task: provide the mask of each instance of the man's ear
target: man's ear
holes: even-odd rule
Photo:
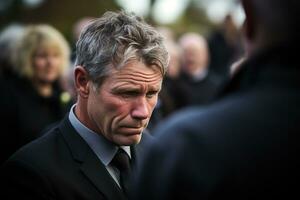
[[[90,83],[87,71],[81,66],[76,66],[75,71],[74,69],[75,82],[75,86],[78,93],[82,98],[87,98],[89,94],[89,85]]]
[[[244,35],[245,35],[247,40],[249,41],[253,41],[255,36],[256,30],[255,31],[256,27],[255,24],[256,24],[254,16],[254,12],[253,5],[251,0],[242,0],[242,2],[246,17],[243,27]]]

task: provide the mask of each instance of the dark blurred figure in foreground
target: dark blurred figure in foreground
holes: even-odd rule
[[[277,198],[286,199],[296,191],[290,186],[289,175],[294,173],[299,160],[296,156],[297,140],[287,138],[295,138],[300,132],[300,83],[299,79],[300,71],[298,61],[299,36],[298,31],[300,25],[297,18],[300,7],[300,1],[266,0],[242,0],[246,16],[244,35],[247,43],[248,56],[237,69],[222,99],[205,109],[194,108],[183,112],[166,122],[155,131],[158,137],[147,153],[133,191],[134,200],[202,199],[270,199]]]
[[[16,77],[4,83],[9,85],[10,91],[2,95],[0,107],[1,111],[1,119],[0,124],[2,136],[1,143],[1,148],[5,153],[8,148],[8,152],[1,156],[1,162],[8,158],[15,151],[22,146],[40,136],[41,131],[61,119],[66,113],[70,106],[68,95],[63,92],[59,80],[64,71],[69,65],[69,47],[66,41],[60,33],[52,27],[47,25],[34,25],[26,27],[17,44],[14,71]]]

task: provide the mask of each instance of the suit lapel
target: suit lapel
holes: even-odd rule
[[[112,178],[106,169],[104,165],[100,162],[96,156],[92,154],[88,154],[85,161],[81,164],[81,169],[84,175],[94,184],[97,189],[107,197],[107,199],[114,199],[119,200],[126,199],[123,193],[119,187]]]
[[[73,158],[75,162],[81,163],[80,169],[85,177],[97,188],[99,192],[105,195],[107,199],[114,200],[119,200],[126,199],[123,193],[110,175],[105,167],[97,157],[95,153],[91,149],[88,145],[75,130],[71,124],[67,115],[61,124],[59,128],[72,154]]]

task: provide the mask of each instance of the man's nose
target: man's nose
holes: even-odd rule
[[[149,117],[150,113],[151,113],[149,108],[148,105],[147,99],[144,97],[139,97],[135,102],[133,106],[132,113],[132,117],[138,119],[142,119],[140,120],[147,119]]]

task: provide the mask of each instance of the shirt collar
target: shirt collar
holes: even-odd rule
[[[79,120],[76,116],[74,112],[74,111],[76,104],[74,104],[71,109],[69,113],[69,119],[72,125],[77,132],[86,142],[89,146],[94,152],[103,164],[106,166],[110,163],[118,150],[119,147],[115,145],[100,134],[97,133],[93,131],[87,127],[81,122]],[[120,148],[124,149],[124,150],[129,156],[131,159],[130,146],[121,146]]]

